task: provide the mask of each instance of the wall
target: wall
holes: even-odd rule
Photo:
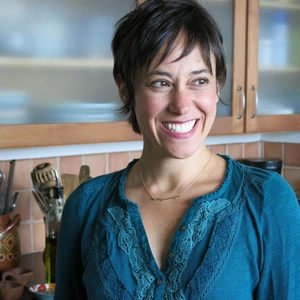
[[[17,160],[16,165],[13,191],[19,191],[19,198],[16,209],[11,213],[12,218],[16,213],[20,213],[22,220],[19,229],[22,254],[34,252],[43,251],[45,244],[44,242],[45,238],[43,216],[31,193],[32,187],[30,173],[35,166],[44,162],[49,162],[58,170],[59,174],[65,173],[78,175],[81,165],[85,164],[90,166],[91,174],[92,177],[114,171],[125,167],[129,161],[140,156],[141,151],[128,151],[122,152],[80,155],[51,157],[24,159]],[[223,154],[229,154],[233,159],[256,157],[266,156],[267,157],[279,157],[284,160],[283,171],[282,175],[287,179],[294,189],[300,192],[300,144],[276,142],[268,142],[258,141],[258,142],[223,144],[215,144],[210,146],[213,152]],[[7,174],[9,165],[9,161],[0,161],[0,167]]]

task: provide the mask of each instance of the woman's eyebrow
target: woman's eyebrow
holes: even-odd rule
[[[166,76],[171,78],[171,74],[168,72],[156,70],[155,70],[153,71],[152,71],[146,74],[147,78],[148,77],[155,75]]]
[[[201,70],[196,70],[191,72],[190,75],[196,75],[204,73],[208,73],[208,74],[212,75],[212,72],[208,69],[199,69]]]
[[[147,78],[148,77],[155,75],[165,76],[170,78],[172,77],[170,73],[168,72],[156,70],[152,71],[146,74]],[[212,74],[209,69],[199,69],[201,70],[197,70],[190,72],[190,75],[196,75],[204,73],[208,73],[208,74],[212,75]]]

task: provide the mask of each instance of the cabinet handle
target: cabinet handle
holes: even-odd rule
[[[238,91],[241,91],[242,99],[242,101],[241,112],[237,115],[237,119],[241,119],[243,117],[245,106],[245,94],[242,87],[240,86],[237,87]]]
[[[251,89],[255,94],[255,102],[253,102],[253,114],[252,112],[250,116],[251,118],[255,118],[255,117],[257,113],[258,97],[257,90],[256,92],[255,85],[254,87],[252,84]]]

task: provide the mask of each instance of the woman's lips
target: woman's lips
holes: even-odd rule
[[[169,130],[176,133],[186,133],[190,132],[193,128],[196,122],[195,118],[194,120],[183,123],[175,123],[163,122],[163,126]]]

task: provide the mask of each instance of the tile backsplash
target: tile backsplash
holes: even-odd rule
[[[89,165],[92,177],[107,173],[124,168],[131,160],[140,156],[141,152],[136,151],[132,152],[125,152],[85,155],[54,157],[39,159],[16,160],[15,177],[13,187],[13,191],[19,191],[19,197],[16,208],[11,214],[11,218],[17,213],[21,213],[21,223],[19,227],[19,231],[21,242],[21,250],[22,254],[43,251],[45,246],[45,229],[43,220],[43,216],[31,193],[32,187],[30,173],[36,165],[45,162],[49,162],[58,170],[59,174],[73,174],[78,175],[81,165]],[[265,142],[259,142],[228,144],[224,144],[209,146],[214,153],[226,154],[235,159],[259,157],[278,157],[283,159],[283,169],[282,174],[291,185],[295,191],[300,192],[300,144]],[[9,161],[0,161],[0,167],[7,174],[9,166]]]

